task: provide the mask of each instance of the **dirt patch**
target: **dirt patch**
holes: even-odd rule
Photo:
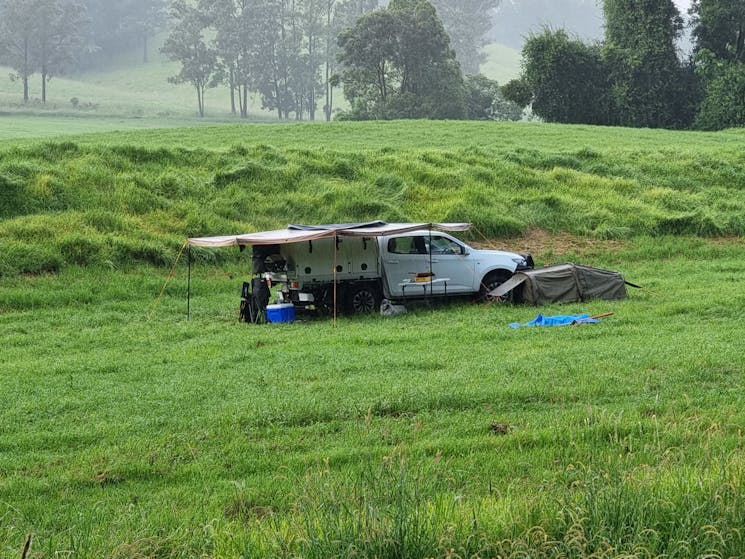
[[[521,236],[501,239],[483,239],[472,243],[476,248],[489,249],[499,249],[531,253],[536,260],[549,260],[553,263],[561,261],[561,257],[568,254],[577,255],[587,255],[614,252],[626,248],[630,242],[615,240],[605,240],[582,236],[565,232],[552,233],[542,229],[534,229]]]
[[[495,435],[506,435],[511,432],[512,428],[509,424],[501,422],[493,422],[490,427],[491,433]]]

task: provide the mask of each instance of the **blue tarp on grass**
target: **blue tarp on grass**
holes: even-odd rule
[[[518,323],[510,323],[509,326],[513,328],[517,328],[525,326],[558,326],[574,324],[597,323],[600,321],[587,314],[575,315],[565,315],[545,316],[540,314],[533,320],[524,324]]]

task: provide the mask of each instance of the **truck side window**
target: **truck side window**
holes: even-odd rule
[[[432,236],[432,254],[463,254],[463,247],[447,238],[438,236]]]
[[[399,237],[388,240],[388,252],[398,254],[427,254],[426,245],[423,237],[420,236],[416,237]]]

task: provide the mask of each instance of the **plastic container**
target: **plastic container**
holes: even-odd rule
[[[295,321],[295,309],[293,303],[285,303],[281,304],[271,304],[267,306],[266,311],[267,320],[272,323],[289,323]]]

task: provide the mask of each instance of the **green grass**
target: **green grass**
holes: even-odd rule
[[[147,130],[8,141],[0,151],[0,557],[18,558],[28,534],[33,534],[32,557],[574,557],[745,556],[743,477],[743,307],[745,292],[742,232],[743,131],[710,134],[524,124],[394,122],[320,125],[249,125]],[[367,219],[470,220],[508,249],[533,251],[540,265],[568,260],[615,269],[645,288],[623,301],[542,307],[454,305],[414,309],[403,317],[303,321],[290,325],[251,326],[237,323],[238,295],[249,265],[246,252],[198,251],[192,278],[192,320],[187,322],[183,260],[161,300],[157,297],[186,236],[249,231],[296,221],[316,222]],[[510,330],[508,322],[527,322],[538,313],[614,312],[598,326]],[[531,245],[537,226],[568,242]]]
[[[344,319],[259,327],[236,323],[238,289],[247,265],[197,266],[193,276],[192,322],[185,321],[185,270],[181,267],[151,319],[147,319],[165,276],[165,270],[96,271],[72,268],[59,275],[4,279],[0,289],[0,334],[4,342],[0,399],[0,556],[17,557],[28,533],[33,533],[36,556],[117,557],[355,557],[509,556],[574,557],[742,555],[743,492],[743,353],[741,305],[745,298],[741,244],[670,238],[633,241],[612,254],[600,244],[592,263],[615,267],[656,293],[634,291],[626,301],[542,308],[541,312],[615,312],[598,326],[511,330],[506,324],[531,319],[539,308],[457,305],[416,310],[398,319]],[[680,255],[663,257],[663,245]]]
[[[706,236],[743,235],[745,210],[743,158],[745,139],[741,131],[704,134],[539,125],[421,121],[413,122],[211,126],[182,129],[158,129],[76,136],[63,141],[18,140],[0,149],[0,275],[57,271],[68,265],[103,265],[120,267],[135,261],[163,265],[174,258],[185,237],[235,233],[279,227],[292,222],[335,222],[376,219],[392,221],[470,221],[487,237],[513,238],[536,228],[613,239],[680,234]]]
[[[487,57],[485,62],[481,65],[480,72],[490,78],[497,81],[502,85],[513,79],[519,78],[520,73],[521,55],[520,51],[497,43],[493,43],[486,46],[484,50]]]

